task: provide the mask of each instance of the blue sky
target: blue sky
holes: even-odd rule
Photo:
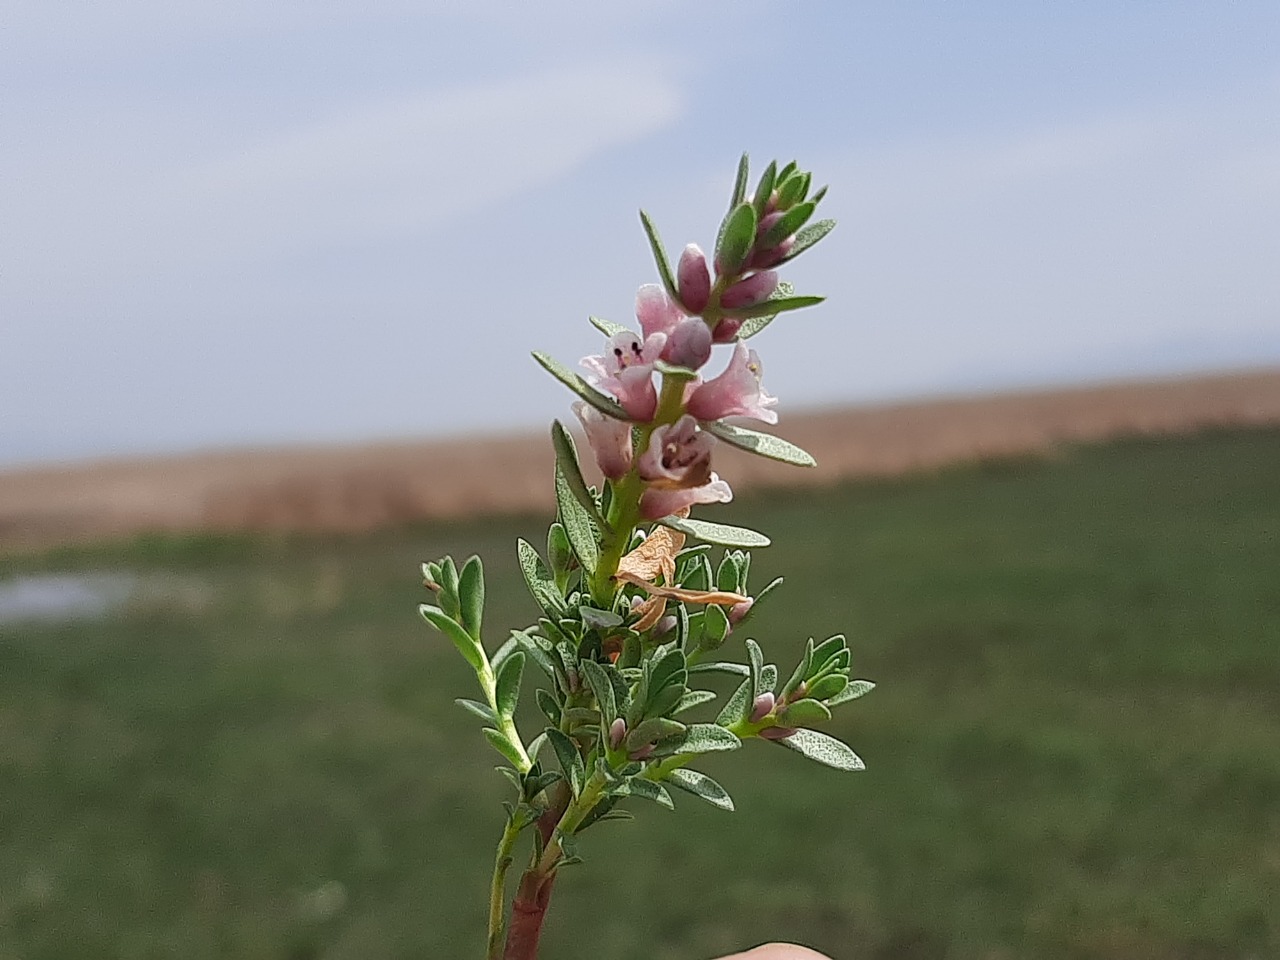
[[[51,1],[7,8],[0,58],[0,466],[45,459],[523,429],[565,414],[569,397],[527,358],[537,348],[572,362],[599,346],[587,314],[628,322],[636,286],[654,278],[635,209],[653,213],[670,248],[713,241],[738,153],[798,160],[832,188],[826,207],[841,227],[788,272],[800,292],[828,294],[826,305],[784,318],[757,340],[781,414],[803,406],[1280,363],[1280,4],[1264,3],[543,3],[121,0],[111,5]]]

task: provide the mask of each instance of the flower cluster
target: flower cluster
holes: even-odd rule
[[[831,720],[833,708],[864,695],[873,685],[850,677],[850,652],[841,634],[808,646],[787,683],[753,638],[736,639],[781,578],[754,592],[750,586],[751,548],[768,547],[769,537],[750,529],[692,518],[692,506],[730,501],[732,489],[712,468],[720,443],[794,465],[813,466],[812,457],[791,443],[737,421],[776,424],[775,399],[763,390],[761,358],[745,343],[781,314],[820,302],[820,297],[795,295],[776,269],[819,241],[834,225],[828,220],[810,222],[824,191],[810,192],[810,175],[795,166],[770,164],[750,197],[744,156],[713,254],[687,245],[673,270],[651,221],[641,213],[662,282],[641,287],[636,298],[636,331],[595,318],[592,322],[606,337],[603,350],[580,361],[585,377],[541,353],[534,358],[580,398],[573,406],[604,481],[596,488],[585,480],[573,438],[558,420],[552,425],[557,513],[548,531],[545,555],[524,539],[517,543],[520,568],[540,615],[490,654],[481,638],[485,588],[478,556],[458,567],[450,557],[423,564],[424,581],[437,602],[419,607],[424,619],[451,639],[474,670],[484,699],[457,702],[485,723],[484,735],[509,765],[499,768],[517,790],[499,843],[490,895],[488,960],[533,960],[557,871],[577,860],[577,837],[596,822],[624,813],[614,808],[633,797],[672,807],[671,786],[728,811],[734,808],[728,792],[709,776],[688,766],[708,753],[737,749],[750,739],[776,744],[838,770],[862,770],[862,762],[846,743],[815,728]],[[528,741],[517,728],[516,713],[526,662],[537,666],[546,680],[535,692],[545,727]],[[733,674],[739,685],[711,721],[690,722],[688,713],[717,698],[716,691],[696,686],[709,673]],[[533,832],[530,856],[506,914],[507,876],[517,839],[526,829]],[[722,369],[708,371],[717,344],[730,353]],[[713,545],[727,548],[715,566],[709,557]]]
[[[684,247],[673,277],[652,226],[645,220],[666,285],[646,284],[637,291],[635,314],[641,333],[596,322],[609,332],[602,352],[582,359],[587,384],[615,399],[623,416],[611,415],[583,400],[573,405],[604,477],[615,482],[634,472],[642,483],[640,518],[653,521],[697,505],[731,500],[731,487],[711,470],[716,425],[727,418],[749,418],[769,425],[777,423],[776,399],[764,391],[760,356],[743,342],[783,311],[819,302],[817,297],[793,297],[774,269],[826,234],[830,221],[821,221],[802,236],[823,192],[809,197],[810,175],[791,164],[779,171],[773,165],[766,171],[753,198],[737,195],[722,227],[713,265],[696,243]],[[733,344],[732,354],[724,371],[708,379],[703,374],[716,344]]]

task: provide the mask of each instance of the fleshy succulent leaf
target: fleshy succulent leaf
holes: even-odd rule
[[[686,768],[679,768],[671,772],[667,779],[672,784],[694,795],[719,808],[732,812],[735,807],[730,796],[720,784],[706,774]]]
[[[660,237],[655,226],[645,211],[640,211],[641,221],[652,251],[662,283],[669,297],[678,302],[678,293],[676,281]]]
[[[818,762],[835,769],[846,771],[862,771],[866,765],[848,745],[833,737],[815,730],[800,729],[790,736],[779,740],[773,741]]]
[[[775,436],[720,421],[714,421],[704,424],[704,428],[725,442],[740,449],[781,462],[799,466],[811,467],[816,465],[814,458],[796,445]]]
[[[767,547],[772,542],[766,535],[746,528],[696,519],[673,516],[662,517],[658,522],[662,525],[713,544],[725,546],[759,548]]]
[[[545,370],[585,401],[605,415],[624,421],[628,419],[626,412],[616,400],[597,390],[575,373],[547,354],[535,351],[532,356]]]

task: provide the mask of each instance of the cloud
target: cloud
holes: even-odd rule
[[[446,228],[450,220],[515,194],[565,176],[600,152],[651,135],[680,116],[682,96],[672,84],[651,79],[657,71],[618,64],[515,78],[504,82],[423,92],[348,108],[315,122],[283,131],[178,174],[163,190],[171,206],[222,257],[289,254],[332,243],[353,243]]]
[[[323,249],[449,230],[450,221],[564,177],[602,152],[651,136],[681,115],[682,90],[651,60],[618,58],[612,62],[518,75],[504,80],[403,92],[362,101],[308,105],[313,119],[275,125],[214,110],[202,114],[187,103],[154,105],[104,104],[93,114],[14,118],[23,135],[8,145],[9,189],[0,200],[7,222],[22,227],[1,241],[14,296],[41,299],[55,285],[67,291],[65,264],[73,264],[76,284],[118,286],[140,275],[209,271]]]

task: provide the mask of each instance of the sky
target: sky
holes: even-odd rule
[[[780,413],[815,406],[1280,364],[1280,4],[1266,2],[734,2],[524,3],[303,0],[116,0],[0,1],[0,465],[260,445],[488,434],[534,428],[566,414],[571,397],[528,358],[536,348],[573,363],[601,345],[588,314],[632,324],[635,288],[656,278],[636,212],[649,210],[670,249],[713,242],[738,158],[796,160],[831,190],[822,207],[840,226],[783,274],[801,292],[828,296],[822,306],[782,317],[755,341]]]

